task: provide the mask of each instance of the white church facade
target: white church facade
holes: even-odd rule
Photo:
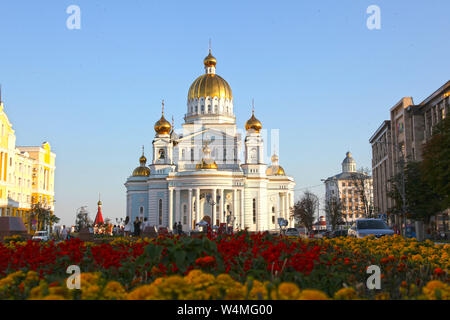
[[[278,163],[278,156],[274,153],[271,166],[264,163],[264,143],[261,132],[262,124],[253,114],[245,124],[244,159],[239,159],[242,146],[242,138],[236,127],[236,119],[233,112],[233,98],[231,88],[225,80],[215,73],[216,61],[211,53],[204,59],[205,73],[196,79],[191,86],[188,93],[187,110],[181,132],[177,134],[171,124],[164,118],[164,104],[161,118],[154,127],[156,133],[153,142],[152,159],[148,165],[144,153],[140,159],[140,164],[126,181],[127,197],[126,215],[133,221],[137,218],[147,218],[152,226],[173,228],[174,223],[181,222],[184,231],[191,231],[195,229],[195,225],[202,220],[214,225],[225,223],[237,230],[262,231],[279,229],[278,218],[283,218],[289,221],[289,226],[294,226],[294,221],[290,217],[290,209],[294,204],[294,179],[286,175],[284,170]]]

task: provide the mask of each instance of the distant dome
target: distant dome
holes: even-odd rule
[[[283,168],[279,165],[278,160],[279,162],[279,158],[277,154],[273,154],[272,158],[271,156],[272,165],[267,168],[266,173],[267,176],[285,176],[286,174]]]
[[[147,158],[143,155],[142,155],[139,160],[140,162],[140,166],[135,169],[134,170],[132,174],[133,177],[142,176],[146,177],[150,176],[151,169],[146,166]]]
[[[346,158],[343,160],[342,165],[342,171],[345,172],[356,172],[356,162],[352,157],[351,152],[347,152],[346,154]]]
[[[154,129],[157,134],[169,134],[172,128],[170,123],[164,118],[164,115],[162,115],[160,120],[157,121],[154,126]]]
[[[267,176],[285,176],[286,174],[284,170],[281,166],[277,165],[271,165],[271,166],[267,168],[266,173]]]
[[[252,130],[257,133],[258,133],[261,131],[262,127],[262,123],[255,117],[254,112],[252,112],[252,117],[246,122],[245,127],[245,128],[247,131]]]
[[[140,167],[142,166],[138,167],[134,170],[132,175],[133,177],[140,176],[144,176],[146,177],[150,176],[150,169],[147,167]]]

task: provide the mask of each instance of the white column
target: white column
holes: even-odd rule
[[[277,214],[277,225],[278,223],[278,218],[284,218],[283,215],[283,207],[284,203],[283,202],[282,194],[280,191],[279,196],[279,202],[280,206],[278,211]]]
[[[175,188],[176,195],[175,193],[176,198],[175,211],[175,217],[176,223],[181,222],[180,202],[181,190],[177,189],[176,189]]]
[[[221,189],[219,190],[220,194],[220,201],[219,218],[219,222],[222,223],[224,222],[224,210],[225,212],[224,203],[224,189]]]
[[[235,189],[233,189],[233,204],[232,209],[233,207],[232,217],[234,217],[236,219],[237,217],[237,190]],[[230,218],[232,219],[234,218],[232,218]],[[236,222],[238,221],[234,221]]]
[[[289,211],[289,215],[291,215],[290,209],[291,210],[293,206],[292,201],[292,193],[290,192],[288,192],[288,201]],[[295,227],[294,218],[291,219],[293,220],[289,220],[290,222],[290,227]]]
[[[285,193],[284,194],[284,205],[285,215],[285,219],[289,221],[289,212],[288,214],[289,207],[288,200],[288,196],[287,192]]]
[[[173,218],[173,190],[171,187],[169,190],[169,224],[169,230],[172,230],[173,228],[173,223],[174,225]]]
[[[197,224],[200,220],[200,189],[197,188],[196,190],[195,205],[195,210],[196,208],[195,214],[195,219]]]
[[[245,198],[244,189],[241,189],[240,192],[240,226],[241,230],[244,230],[245,228],[245,215],[244,208]]]
[[[210,206],[212,207],[211,220],[212,220],[211,224],[212,226],[216,225],[216,206],[218,205],[217,202],[214,206]],[[216,190],[217,189],[213,189],[212,192],[212,198],[211,200],[215,202],[217,201]]]
[[[192,203],[192,189],[189,189],[188,198],[188,232],[192,231],[193,222]]]

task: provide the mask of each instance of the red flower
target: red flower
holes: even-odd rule
[[[216,261],[215,257],[211,256],[207,256],[199,258],[195,261],[195,262],[197,266],[204,267],[213,266],[214,265]]]
[[[440,268],[436,268],[434,271],[434,273],[436,276],[440,276],[444,274],[445,272]]]

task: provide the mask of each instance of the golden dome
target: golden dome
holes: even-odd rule
[[[216,58],[212,56],[210,51],[208,56],[204,59],[204,63],[206,71],[206,73],[197,78],[192,84],[189,89],[188,96],[188,100],[197,98],[214,97],[223,98],[231,100],[232,98],[232,92],[231,88],[227,82],[223,78],[216,74],[214,69],[210,70],[208,68],[215,67],[216,63],[217,63]]]
[[[202,159],[201,162],[196,165],[196,169],[218,169],[218,167],[214,160],[210,161],[207,160],[209,159]]]
[[[132,176],[134,177],[138,176],[142,176],[146,177],[150,176],[150,169],[148,167],[144,166],[138,166],[133,172]]]
[[[98,204],[99,207],[100,205],[101,207],[102,203],[99,199]]]
[[[211,157],[211,150],[208,146],[208,145],[210,142],[211,141],[207,141],[202,149],[204,155],[200,162],[196,165],[196,169],[218,169],[218,167],[215,161]]]
[[[268,167],[266,171],[266,175],[269,176],[284,176],[286,175],[284,170],[281,166],[277,165],[273,165],[269,167]]]
[[[279,159],[279,158],[277,154],[273,154],[271,158],[272,163],[278,163]]]
[[[132,174],[132,176],[143,176],[147,177],[150,176],[150,167],[149,169],[146,165],[147,160],[145,156],[144,155],[144,150],[143,153],[141,157],[139,158],[140,166],[135,169]]]
[[[212,56],[211,51],[210,51],[208,56],[204,59],[204,63],[205,67],[215,67],[217,63],[216,57]]]
[[[156,122],[154,126],[155,132],[159,134],[169,134],[171,131],[171,125],[164,117],[164,115],[162,115],[161,119]]]
[[[257,133],[259,133],[262,128],[262,125],[260,121],[254,116],[254,111],[252,114],[252,117],[246,122],[245,127],[247,131],[252,130],[256,132]]]
[[[232,98],[232,93],[231,89],[229,85],[223,78],[216,74],[204,74],[196,79],[192,84],[189,90],[188,95],[188,100],[204,97],[214,97],[223,98],[231,100]]]

